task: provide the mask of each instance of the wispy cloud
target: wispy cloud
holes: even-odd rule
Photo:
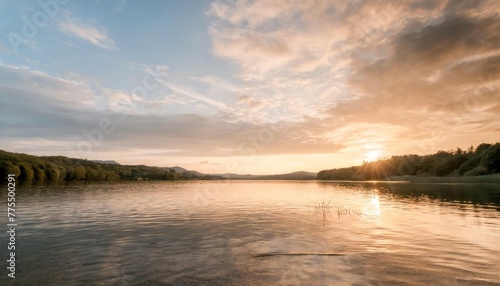
[[[76,37],[89,42],[96,46],[107,49],[116,49],[116,47],[113,39],[109,37],[108,32],[104,28],[98,27],[94,24],[89,23],[89,21],[85,21],[77,17],[70,12],[65,10],[63,14],[64,15],[63,19],[58,24],[59,30],[71,37]]]
[[[128,65],[134,67],[143,71],[149,68],[151,68],[151,65],[146,64],[128,60],[126,60],[119,58],[111,56],[96,52],[68,42],[53,37],[49,38],[52,40],[68,46],[85,52],[117,63]]]
[[[45,145],[39,145],[14,149],[17,151],[45,153],[58,148],[66,150],[65,146],[74,146],[83,139],[82,130],[90,130],[96,126],[101,118],[110,118],[117,127],[112,134],[107,134],[103,144],[94,147],[92,156],[98,157],[101,153],[118,152],[128,153],[131,149],[146,151],[151,150],[174,149],[179,151],[169,156],[183,157],[187,156],[210,157],[218,157],[245,156],[246,148],[255,144],[260,154],[311,154],[339,150],[342,146],[319,139],[315,141],[297,126],[282,125],[279,134],[271,135],[274,139],[264,145],[248,138],[258,136],[264,136],[262,132],[270,132],[278,127],[263,123],[259,124],[241,121],[235,122],[227,122],[224,117],[219,115],[173,114],[147,114],[132,112],[123,120],[120,112],[122,108],[140,103],[145,100],[120,91],[105,90],[101,97],[107,98],[110,110],[101,110],[87,101],[94,96],[85,84],[52,76],[27,69],[0,65],[0,93],[10,95],[5,97],[0,97],[0,119],[4,124],[0,140],[5,144],[10,144],[22,137],[24,142],[50,142]],[[174,90],[189,98],[206,101],[198,95],[192,96],[193,91],[187,91],[175,84]]]
[[[228,107],[223,103],[208,97],[197,92],[193,90],[188,87],[175,83],[164,80],[160,78],[156,78],[157,82],[177,93],[180,95],[186,96],[203,102],[218,109],[222,111],[227,111]]]

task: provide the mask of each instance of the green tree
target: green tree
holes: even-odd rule
[[[58,166],[59,174],[59,179],[61,180],[65,180],[67,177],[67,173],[68,173],[66,168],[62,166]]]
[[[85,169],[85,180],[90,181],[97,181],[98,179],[98,175],[97,171],[89,166],[86,166]]]
[[[34,179],[38,181],[44,181],[46,176],[44,175],[46,175],[43,169],[39,168],[40,167],[35,167],[34,172]]]
[[[21,173],[21,172],[20,168],[16,165],[9,163],[6,165],[5,174],[4,176],[7,177],[9,173],[10,174],[14,174],[17,177],[19,177]]]
[[[54,163],[50,162],[45,164],[44,168],[47,180],[58,180],[59,178],[59,170],[57,166]]]
[[[408,160],[408,157],[405,156],[405,158],[403,158],[400,161],[397,171],[399,175],[415,175],[417,171],[417,170],[413,163]]]
[[[86,172],[85,167],[82,166],[78,166],[73,169],[72,176],[73,180],[84,180],[85,178]]]
[[[488,173],[487,169],[483,166],[479,165],[473,169],[464,173],[464,176],[476,176],[487,175]]]
[[[488,171],[488,173],[494,174],[495,173],[500,173],[500,143],[496,143],[496,144],[491,146],[485,151],[481,161],[481,165],[485,167]]]
[[[437,162],[434,169],[434,174],[437,176],[444,176],[449,175],[456,171],[456,174],[458,174],[458,170],[463,163],[467,160],[467,158],[464,154],[460,153],[457,152],[456,154],[448,157],[444,159]]]
[[[25,164],[21,164],[20,166],[21,174],[19,178],[21,179],[19,180],[26,180],[30,181],[34,179],[34,172],[32,168],[29,165]]]
[[[176,170],[170,169],[169,170],[169,171],[165,173],[164,179],[167,180],[175,180],[179,177],[177,177],[178,174],[174,171]]]
[[[460,166],[459,170],[459,174],[462,175],[467,172],[474,169],[475,168],[479,165],[481,161],[481,157],[477,156],[474,156],[466,161]]]
[[[475,153],[481,156],[482,154],[483,153],[492,146],[492,144],[484,143],[483,143],[479,145],[478,146],[476,149]]]

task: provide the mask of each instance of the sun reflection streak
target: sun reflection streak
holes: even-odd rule
[[[370,199],[370,204],[366,213],[366,215],[367,215],[371,217],[380,217],[381,215],[380,203],[378,194],[378,190],[375,189]]]

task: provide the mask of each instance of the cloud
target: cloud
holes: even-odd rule
[[[203,102],[211,106],[223,111],[227,110],[229,108],[225,104],[221,102],[199,93],[186,86],[159,78],[156,78],[157,82],[175,92],[176,94],[186,96]]]
[[[138,105],[148,100],[117,90],[102,88],[96,96],[88,86],[83,83],[53,76],[40,72],[18,67],[0,66],[0,93],[4,95],[0,98],[2,129],[0,137],[2,143],[0,147],[15,151],[43,154],[49,154],[55,150],[75,151],[62,155],[99,158],[99,154],[142,152],[159,150],[170,157],[219,157],[248,156],[250,151],[259,155],[282,154],[310,154],[337,150],[342,146],[324,141],[313,140],[308,134],[293,129],[293,125],[282,123],[273,124],[226,120],[224,113],[212,115],[182,114],[162,114],[134,112]],[[92,153],[85,149],[78,154],[78,144],[90,144],[91,140],[85,134],[99,129],[99,124],[102,119],[111,120],[114,127],[112,132],[104,134],[101,142],[96,144],[92,143]],[[103,102],[108,103],[105,110],[99,104]],[[124,114],[122,108],[133,111]],[[73,74],[71,78],[80,78]],[[20,145],[15,142],[25,142]]]
[[[78,18],[66,9],[63,13],[64,19],[58,23],[59,30],[71,37],[76,37],[91,43],[96,46],[107,49],[116,49],[116,47],[113,39],[110,38],[106,30],[86,22],[83,20]]]
[[[125,91],[112,90],[108,89],[104,89],[104,96],[107,100],[109,109],[115,112],[122,112],[126,111],[129,112],[136,109],[137,104],[143,101],[143,99],[135,94],[125,92]]]
[[[28,106],[35,108],[43,108],[46,106],[64,106],[81,107],[90,106],[96,101],[97,97],[89,86],[79,81],[59,77],[55,77],[41,71],[31,70],[27,68],[7,65],[0,65],[0,86],[3,91],[2,99],[9,99],[17,101],[21,104],[30,103]],[[11,96],[17,93],[19,97]]]
[[[498,87],[500,54],[493,52],[500,45],[499,34],[500,23],[489,18],[483,19],[450,18],[437,25],[430,25],[417,31],[398,35],[389,46],[391,50],[389,55],[357,70],[350,79],[351,86],[367,96],[372,96],[361,100],[370,104],[365,106],[387,106],[391,103],[407,113],[413,111],[424,110],[436,112],[449,106],[477,96],[480,89],[488,89],[489,93],[497,94]],[[494,98],[481,97],[481,101],[485,104]],[[483,87],[489,84],[489,88]]]
[[[253,111],[261,108],[265,105],[263,103],[259,101],[254,99],[250,96],[246,94],[239,94],[237,104],[240,105],[244,104],[249,109]]]
[[[478,55],[492,51],[497,50],[500,45],[500,23],[497,18],[473,18],[446,16],[441,24],[429,25],[422,29],[415,31],[401,34],[396,37],[393,42],[393,46],[394,52],[392,56],[394,61],[399,61],[401,65],[409,64],[433,70],[442,65],[450,64],[472,55]]]
[[[208,14],[213,23],[210,29],[214,54],[237,64],[240,69],[239,77],[250,85],[240,97],[239,103],[251,101],[247,94],[259,99],[266,98],[265,103],[283,104],[289,107],[292,134],[301,134],[300,130],[308,130],[306,137],[317,141],[362,146],[368,142],[384,142],[385,146],[404,141],[393,152],[435,152],[437,148],[456,144],[453,140],[471,132],[478,132],[478,137],[464,140],[466,145],[495,140],[491,132],[500,122],[495,112],[498,108],[500,84],[500,25],[499,18],[500,4],[496,1],[362,1],[339,3],[324,1],[281,2],[268,4],[264,1],[218,1],[213,4]],[[416,140],[433,141],[431,148],[415,148]]]
[[[114,57],[93,51],[89,49],[86,49],[80,46],[55,38],[51,37],[50,40],[52,40],[68,46],[85,52],[105,59],[122,64],[126,64],[126,65],[134,67],[142,71],[146,71],[148,74],[151,69],[151,65],[146,64]]]
[[[148,108],[150,111],[155,112],[159,112],[164,113],[164,107],[171,105],[184,105],[182,106],[188,105],[188,104],[193,102],[194,100],[187,99],[176,95],[172,94],[170,95],[165,96],[161,99],[156,99],[144,100],[144,106]]]

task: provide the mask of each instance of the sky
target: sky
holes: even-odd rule
[[[206,173],[240,173],[263,174],[312,171],[350,166],[394,155],[423,154],[500,141],[500,1],[373,1],[73,1],[69,0],[13,1],[0,0],[0,149],[36,155],[58,155],[93,160],[115,160],[122,164],[144,164],[154,166],[180,166]]]

